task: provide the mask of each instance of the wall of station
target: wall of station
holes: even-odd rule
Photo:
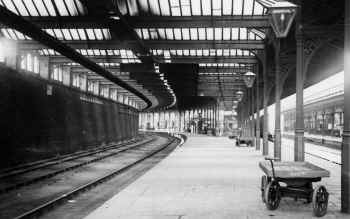
[[[0,168],[24,162],[29,162],[35,160],[72,152],[90,147],[132,138],[138,131],[138,111],[134,108],[94,94],[83,92],[77,88],[64,86],[63,84],[54,81],[46,80],[32,73],[23,71],[16,71],[0,63],[0,91],[1,95],[0,102],[0,132],[1,130],[0,141],[2,147],[0,155]]]

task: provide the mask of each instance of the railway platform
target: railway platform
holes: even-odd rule
[[[119,193],[88,215],[85,219],[106,218],[138,218],[142,219],[149,218],[181,219],[194,218],[277,218],[312,218],[311,205],[300,201],[296,202],[292,199],[282,199],[280,206],[276,211],[269,211],[261,201],[260,190],[260,178],[263,173],[259,168],[258,164],[263,158],[260,152],[251,147],[236,147],[233,140],[223,137],[193,136],[188,136],[187,142],[177,149],[159,164]],[[335,168],[337,164],[315,157],[306,156],[308,160],[331,171],[331,178],[322,181],[330,191],[330,202],[328,208],[328,213],[322,218],[348,218],[348,215],[340,214],[340,201],[338,196],[340,187],[340,166]]]

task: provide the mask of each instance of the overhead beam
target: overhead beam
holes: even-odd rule
[[[179,56],[175,57],[172,57],[171,60],[172,63],[228,63],[249,64],[256,64],[257,60],[253,57],[246,56],[226,57],[223,56],[221,57],[199,56]],[[122,58],[114,56],[95,56],[93,57],[88,57],[90,60],[99,63],[122,63]],[[74,62],[72,60],[62,56],[50,56],[49,61],[54,64],[57,63],[70,63]]]
[[[258,28],[266,28],[270,27],[267,16],[251,15],[236,16],[234,16],[135,16],[125,17],[125,19],[131,27],[136,28],[184,28],[207,27],[225,27]],[[68,17],[60,17],[58,20],[57,17],[23,17],[27,20],[37,25],[41,28],[109,28],[111,20],[106,18],[91,17],[85,16],[70,16]],[[120,21],[113,20],[113,25],[121,25]]]
[[[265,28],[270,27],[267,16],[255,16],[248,15],[242,16],[237,16],[131,16],[127,18],[128,22],[135,28],[183,28],[206,27],[248,27],[252,28],[254,27]]]
[[[220,67],[200,67],[199,69],[199,73],[245,73],[249,70],[251,70],[251,68],[249,67],[238,67],[234,68]],[[215,77],[218,75],[200,75],[204,77],[207,76],[211,77]],[[225,77],[225,76],[229,77],[236,76],[234,75],[220,75],[220,77]]]
[[[200,67],[198,72],[201,73],[238,73],[240,74],[245,73],[252,68],[248,67]],[[70,68],[72,72],[80,72],[84,73],[88,71],[86,68],[79,66],[73,66]],[[120,67],[118,66],[111,66],[107,67],[104,67],[108,70],[116,74],[116,73],[120,73]],[[199,78],[217,78],[218,75],[214,74],[216,75],[199,74]],[[240,75],[226,75],[222,74],[224,75],[219,75],[220,78],[228,78],[237,77]]]
[[[263,41],[259,40],[143,40],[144,45],[151,49],[244,49],[259,50],[264,49],[265,46]],[[105,50],[110,49],[128,49],[133,50],[137,48],[138,46],[136,41],[129,40],[125,41],[115,40],[91,40],[87,41],[81,40],[70,40],[68,41],[64,41],[64,43],[73,48],[78,49],[101,49]],[[18,48],[22,50],[33,50],[42,49],[47,47],[35,41],[25,40],[19,40],[18,43]]]

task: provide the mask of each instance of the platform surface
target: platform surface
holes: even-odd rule
[[[260,197],[260,179],[263,173],[259,167],[259,162],[263,160],[261,153],[253,148],[241,147],[235,147],[234,140],[222,137],[189,136],[188,141],[181,147],[177,149],[155,167],[90,214],[86,219],[114,218],[131,219],[176,219],[209,218],[213,219],[252,218],[312,218],[312,212],[311,205],[307,205],[300,201],[296,202],[290,199],[282,200],[279,208],[275,211],[267,210]],[[329,212],[324,218],[348,218],[350,216],[339,214],[339,205],[330,203]]]

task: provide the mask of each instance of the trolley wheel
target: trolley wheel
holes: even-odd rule
[[[265,203],[265,190],[267,183],[267,176],[265,175],[264,174],[261,178],[261,197],[263,202]]]
[[[279,184],[277,181],[273,180],[267,184],[265,191],[265,204],[268,210],[276,210],[278,207],[281,199],[280,188]]]
[[[324,216],[327,212],[328,201],[328,197],[329,195],[324,185],[319,185],[314,189],[313,194],[312,200],[313,206],[313,212],[316,217],[320,217]]]

